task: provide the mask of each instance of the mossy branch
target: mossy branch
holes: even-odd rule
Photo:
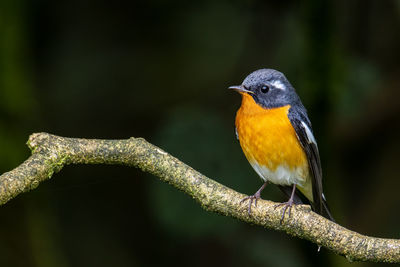
[[[247,206],[239,202],[246,196],[208,178],[159,148],[147,142],[141,138],[132,138],[125,140],[106,140],[67,138],[43,133],[35,133],[30,136],[27,144],[32,151],[32,155],[18,167],[0,176],[0,205],[4,204],[19,194],[36,188],[40,182],[47,180],[56,172],[60,171],[65,164],[119,164],[137,167],[156,176],[193,197],[204,209],[267,228],[282,231],[294,236],[309,240],[320,246],[325,247],[354,261],[395,262],[400,263],[400,240],[369,237],[349,230],[318,215],[310,210],[310,206],[302,205],[295,206],[292,210],[291,217],[287,216],[281,225],[281,208],[274,209],[275,202],[260,200],[257,207],[252,209],[252,216],[247,215]]]

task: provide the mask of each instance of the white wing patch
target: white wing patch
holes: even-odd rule
[[[305,122],[303,121],[301,121],[301,124],[304,129],[305,129],[308,141],[309,144],[314,143],[316,147],[317,145],[317,143],[312,132]]]
[[[286,86],[279,80],[275,80],[270,84],[272,85],[276,88],[278,89],[285,90],[286,90]]]

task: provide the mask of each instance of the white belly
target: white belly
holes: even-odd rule
[[[302,168],[298,167],[294,168],[290,168],[286,166],[282,165],[278,167],[273,171],[268,168],[264,166],[259,165],[256,161],[250,162],[250,163],[253,168],[261,178],[262,180],[271,182],[271,183],[279,185],[289,185],[289,186],[294,184],[298,185],[303,186],[306,181],[307,172]]]

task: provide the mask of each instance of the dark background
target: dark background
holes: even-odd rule
[[[44,131],[64,136],[92,138],[115,138],[144,137],[210,177],[240,192],[252,195],[262,183],[244,157],[234,135],[234,116],[240,104],[240,96],[227,90],[227,86],[239,84],[251,71],[266,67],[281,70],[294,85],[308,110],[320,148],[323,168],[325,193],[334,216],[341,225],[364,234],[381,237],[400,238],[399,192],[400,108],[400,1],[347,0],[329,1],[190,1],[53,1],[1,0],[0,9],[0,171],[5,172],[19,165],[31,154],[25,144],[30,133]],[[317,254],[317,246],[282,233],[264,229],[204,211],[188,196],[137,169],[120,166],[68,166],[33,191],[19,196],[0,208],[0,266],[170,266],[350,266],[346,259],[325,249]],[[263,193],[264,198],[280,201],[286,200],[272,184]],[[371,263],[352,263],[351,266],[378,266]]]

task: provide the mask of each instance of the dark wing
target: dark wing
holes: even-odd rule
[[[318,213],[322,215],[323,211],[326,206],[323,195],[322,186],[322,172],[321,165],[318,148],[317,144],[312,131],[311,123],[308,118],[305,108],[303,106],[299,106],[295,109],[292,107],[290,108],[288,116],[292,125],[294,128],[298,139],[306,154],[308,161],[312,179],[313,202],[312,205],[314,210]],[[329,217],[331,217],[329,211],[327,211]]]

